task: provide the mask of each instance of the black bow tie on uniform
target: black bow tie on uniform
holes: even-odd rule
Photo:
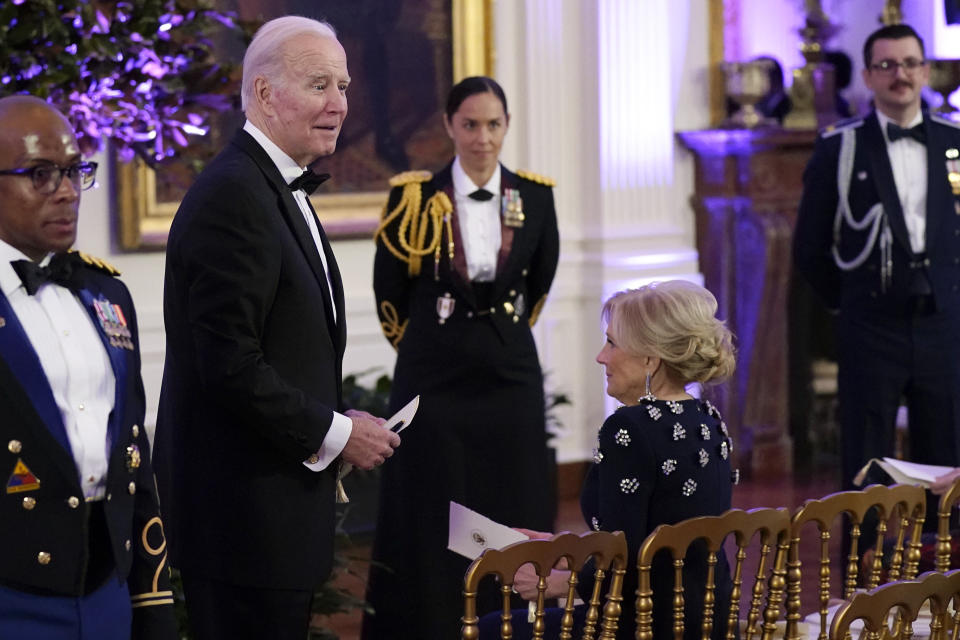
[[[922,123],[911,128],[903,128],[891,122],[887,122],[887,135],[890,142],[894,142],[902,138],[912,138],[922,144],[926,144],[926,136]]]
[[[74,290],[81,286],[77,277],[79,272],[70,254],[57,254],[51,260],[48,266],[40,266],[31,260],[20,260],[12,261],[11,265],[20,278],[28,294],[33,296],[44,283],[54,283]]]
[[[307,169],[303,174],[295,179],[289,184],[289,188],[293,191],[302,189],[309,195],[313,193],[320,185],[330,178],[330,174],[325,173],[321,174],[317,174]]]
[[[484,202],[488,201],[492,199],[494,194],[487,190],[482,188],[481,188],[467,195],[468,197],[474,200]]]

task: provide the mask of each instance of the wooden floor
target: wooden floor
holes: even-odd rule
[[[784,506],[792,509],[807,499],[820,497],[837,490],[839,479],[839,471],[827,468],[803,475],[790,476],[773,482],[745,481],[735,488],[733,496],[733,507],[750,508],[766,506],[775,507]],[[356,558],[352,568],[353,575],[344,576],[340,583],[358,596],[362,596],[369,555],[369,545],[360,541],[349,550],[350,555]],[[341,640],[351,640],[359,638],[360,622],[359,610],[349,614],[339,614],[325,621],[322,626],[337,633]],[[562,501],[559,507],[557,531],[567,530],[579,533],[588,530],[580,515],[578,502],[573,499]],[[800,549],[804,568],[803,594],[816,593],[817,584],[816,565],[817,550],[812,546]],[[804,595],[802,614],[810,613],[816,608],[812,600]]]

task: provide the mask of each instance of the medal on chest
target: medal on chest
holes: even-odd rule
[[[506,226],[517,228],[523,227],[525,219],[522,201],[518,189],[505,189],[503,195],[501,202],[502,215],[503,221]]]

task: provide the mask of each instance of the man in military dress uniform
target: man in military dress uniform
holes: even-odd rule
[[[113,268],[99,260],[68,251],[75,240],[81,190],[94,185],[96,163],[83,162],[69,121],[37,97],[15,96],[0,99],[0,298],[0,431],[4,445],[0,463],[6,473],[0,532],[0,638],[56,640],[115,640],[176,637],[162,526],[149,456],[150,446],[143,425],[145,408],[135,313],[130,295]]]
[[[864,47],[864,82],[873,90],[876,110],[866,117],[843,122],[820,135],[804,177],[804,190],[794,240],[796,267],[833,310],[838,310],[839,388],[843,481],[847,485],[869,458],[893,454],[895,418],[903,396],[909,408],[909,447],[911,460],[922,463],[956,466],[960,463],[960,312],[960,134],[957,124],[922,110],[920,91],[930,77],[922,41],[912,28],[902,24],[883,27],[869,36]]]

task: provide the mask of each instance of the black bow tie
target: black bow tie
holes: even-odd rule
[[[289,188],[293,191],[302,189],[309,195],[313,193],[320,185],[330,178],[330,174],[325,173],[321,174],[317,174],[307,169],[303,174],[295,179],[289,184]]]
[[[44,283],[55,283],[73,290],[78,289],[80,285],[78,276],[79,272],[71,254],[56,254],[51,260],[48,266],[40,266],[31,260],[18,260],[10,262],[13,268],[20,278],[28,294],[33,296]]]
[[[481,188],[469,194],[468,193],[468,197],[477,201],[485,202],[491,200],[494,194],[487,190],[482,188]]]
[[[888,121],[887,128],[887,135],[890,142],[894,142],[902,138],[912,138],[922,144],[926,144],[926,136],[922,123],[911,128],[904,128]]]

